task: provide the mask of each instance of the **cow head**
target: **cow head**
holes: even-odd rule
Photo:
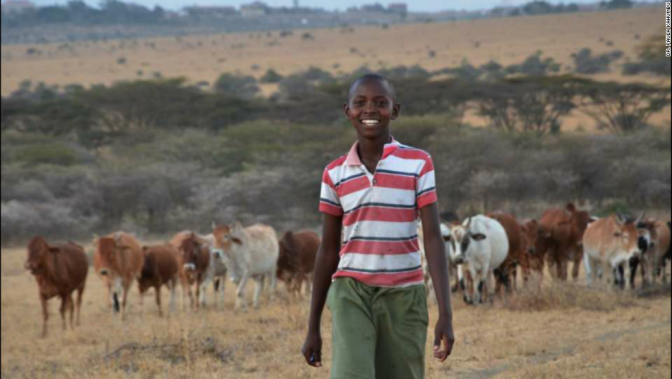
[[[189,238],[184,239],[180,245],[179,250],[182,260],[184,272],[189,276],[195,275],[196,271],[205,269],[209,263],[209,252],[205,249],[207,248],[197,236],[192,232]]]
[[[590,215],[587,211],[578,210],[573,203],[568,203],[566,206],[566,210],[570,215],[570,221],[572,233],[578,241],[581,241],[586,230],[592,219]]]
[[[473,233],[471,230],[471,226],[472,218],[470,218],[465,221],[463,225],[456,225],[452,226],[450,236],[443,238],[449,244],[450,256],[452,260],[455,264],[462,264],[466,260],[466,256],[469,249],[474,243],[480,243],[488,238],[482,233]]]
[[[638,245],[640,252],[640,254],[644,254],[651,249],[655,247],[658,240],[658,230],[656,226],[656,221],[651,219],[639,221],[637,225],[638,233]]]
[[[124,244],[122,234],[118,233],[111,237],[101,237],[95,241],[96,253],[100,258],[100,265],[98,274],[104,277],[111,275],[112,269],[118,266],[118,258],[122,251],[130,249]]]
[[[643,218],[639,218],[634,221],[625,219],[625,218],[619,215],[616,219],[617,225],[618,226],[614,234],[614,238],[616,238],[626,261],[631,259],[633,257],[638,257],[641,255],[639,245],[639,231],[637,227]]]
[[[48,267],[49,263],[49,259],[60,252],[60,249],[48,245],[44,238],[40,237],[35,237],[29,242],[27,249],[27,259],[24,267],[31,272],[31,274],[36,276],[44,274]]]

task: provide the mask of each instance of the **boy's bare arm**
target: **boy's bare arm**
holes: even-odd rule
[[[337,217],[329,214],[325,214],[322,242],[317,254],[314,271],[314,280],[311,305],[308,334],[302,350],[302,352],[308,364],[314,367],[322,367],[321,358],[322,342],[320,329],[321,323],[321,318],[325,305],[328,292],[332,282],[332,278],[338,267],[341,241],[342,217]]]
[[[430,273],[434,286],[439,308],[439,318],[435,330],[434,356],[443,362],[450,356],[455,341],[452,322],[453,315],[450,297],[448,271],[445,250],[445,245],[441,235],[438,206],[434,203],[421,209],[421,217],[423,228],[425,253]],[[444,350],[441,350],[441,343],[443,342]]]

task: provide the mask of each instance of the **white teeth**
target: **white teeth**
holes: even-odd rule
[[[370,126],[379,124],[380,122],[377,120],[363,120],[362,123],[366,125],[370,125]]]

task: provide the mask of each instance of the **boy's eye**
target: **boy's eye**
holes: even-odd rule
[[[387,101],[379,101],[377,104],[377,106],[382,107],[387,107],[388,104]]]

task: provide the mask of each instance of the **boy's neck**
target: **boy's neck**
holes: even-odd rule
[[[381,159],[384,152],[384,146],[392,142],[392,136],[388,134],[376,139],[371,139],[359,138],[358,151],[361,162],[370,169],[370,166],[375,167]]]

